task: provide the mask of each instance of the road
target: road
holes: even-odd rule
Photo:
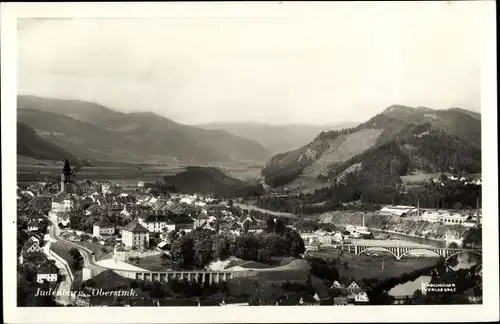
[[[50,248],[51,241],[50,240],[43,246],[43,251],[49,260],[54,260],[56,265],[61,273],[59,274],[63,276],[63,280],[59,282],[56,291],[56,302],[63,305],[74,304],[75,300],[71,296],[70,294],[73,283],[72,276],[69,272],[71,271],[66,265],[62,263],[58,257],[56,257],[51,253]]]
[[[64,242],[78,249],[84,260],[84,267],[94,269],[106,269],[96,264],[95,257],[89,249],[68,240],[64,239],[59,236],[59,227],[56,225],[52,225],[49,229],[49,233],[51,238],[55,240],[59,240]]]

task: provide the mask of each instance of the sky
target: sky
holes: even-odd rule
[[[281,10],[275,10],[276,15],[238,17],[128,18],[20,19],[18,23],[18,93],[55,98],[84,100],[99,103],[118,111],[150,111],[185,124],[234,121],[240,122],[333,124],[348,121],[361,123],[394,104],[442,109],[458,107],[480,112],[481,7],[469,2],[451,4],[447,2],[365,3],[337,3],[307,7],[285,4]]]

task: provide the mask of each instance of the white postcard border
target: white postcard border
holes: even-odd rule
[[[306,14],[327,15],[330,3],[266,3],[258,2],[236,3],[64,3],[1,3],[1,56],[2,158],[3,280],[4,320],[9,323],[105,323],[223,322],[376,322],[399,321],[403,322],[430,321],[464,322],[498,320],[499,305],[498,254],[498,192],[497,145],[496,50],[495,1],[471,2],[470,6],[481,6],[484,11],[484,27],[481,72],[483,171],[483,207],[484,221],[483,233],[484,247],[483,255],[484,301],[483,305],[409,306],[378,306],[346,307],[330,306],[274,307],[270,306],[252,307],[180,307],[86,308],[16,308],[16,265],[13,261],[16,257],[16,224],[15,188],[16,178],[16,70],[17,64],[16,53],[17,17],[177,17],[299,17]],[[376,5],[387,6],[399,4],[358,2],[351,4],[354,8]],[[437,5],[431,2],[420,5]]]

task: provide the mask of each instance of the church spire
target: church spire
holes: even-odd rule
[[[63,169],[63,173],[66,174],[72,174],[71,168],[69,162],[67,158],[66,157],[65,163]]]

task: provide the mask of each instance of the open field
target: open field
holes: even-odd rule
[[[95,260],[97,261],[105,259],[109,259],[113,257],[113,248],[109,246],[103,246],[99,244],[91,242],[84,242],[82,243],[78,243],[80,244],[94,252],[95,256]],[[105,252],[104,250],[103,252],[103,248],[107,251]]]
[[[169,266],[170,262],[166,263],[164,263],[163,258],[162,260],[161,255],[155,255],[151,256],[143,257],[140,258],[138,264],[134,261],[127,261],[125,262],[133,266],[142,268],[151,271],[166,271],[171,270],[171,267]]]
[[[66,261],[67,261],[68,265],[70,265],[74,262],[74,258],[69,254],[69,250],[73,248],[74,247],[62,241],[58,241],[50,244],[50,249]]]
[[[110,180],[124,183],[129,182],[162,180],[162,177],[166,175],[174,175],[185,170],[186,165],[174,164],[146,164],[132,163],[110,162],[95,162],[90,166],[83,166],[75,171],[74,176],[74,181],[79,181],[87,179],[94,180]],[[18,181],[34,181],[55,180],[59,179],[63,163],[59,161],[39,160],[22,156],[18,156],[17,165]],[[231,177],[243,180],[254,179],[260,179],[260,166],[256,165],[231,163],[226,165],[213,165],[219,168],[227,175]]]

